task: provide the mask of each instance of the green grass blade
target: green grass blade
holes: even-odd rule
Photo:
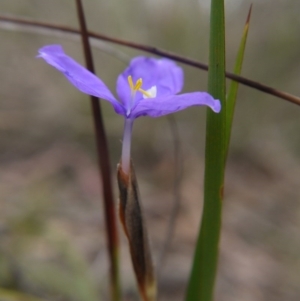
[[[224,174],[225,154],[226,118],[225,97],[225,33],[224,0],[212,0],[211,5],[210,44],[209,70],[208,79],[208,90],[215,98],[220,99],[222,106],[222,110],[218,115],[209,110],[207,111],[205,165],[204,192],[204,203],[202,220],[195,252],[193,265],[187,292],[186,301],[212,301],[218,258],[218,249],[221,225],[221,218]]]
[[[228,149],[230,140],[233,118],[239,83],[235,81],[232,81],[230,85],[229,90],[227,97],[226,104],[226,154],[228,153]],[[239,75],[241,74],[242,66],[245,50],[248,33],[249,27],[250,18],[251,16],[252,6],[251,4],[248,15],[243,32],[236,60],[234,70],[234,74]]]

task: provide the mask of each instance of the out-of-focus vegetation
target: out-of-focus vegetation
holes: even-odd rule
[[[97,169],[91,117],[88,97],[79,93],[56,71],[35,57],[40,46],[56,43],[62,44],[67,52],[83,63],[82,48],[78,39],[62,35],[51,35],[1,23],[0,64],[0,288],[0,300],[26,300],[30,295],[49,300],[105,300],[108,290],[107,263],[101,194]],[[300,300],[300,244],[299,240],[300,214],[299,123],[300,107],[244,87],[240,86],[227,169],[220,265],[215,300]],[[236,54],[250,2],[254,3],[242,75],[300,96],[300,66],[299,55],[300,3],[294,0],[250,1],[232,1],[227,5],[227,69],[232,70]],[[207,1],[196,0],[176,1],[98,1],[84,2],[90,30],[159,47],[207,62],[209,17]],[[180,130],[184,161],[181,210],[172,246],[161,277],[161,300],[182,300],[189,272],[201,209],[204,139],[204,109],[196,108],[175,114]],[[172,207],[173,154],[171,132],[165,119],[140,118],[134,126],[133,153],[154,254],[157,258],[163,243],[165,227]],[[78,27],[74,1],[43,0],[1,0],[0,6],[1,13]],[[93,50],[98,74],[114,91],[116,77],[125,66],[124,62],[99,46]],[[103,102],[104,118],[110,145],[112,167],[116,166],[120,154],[123,119],[115,114],[109,104]],[[134,300],[135,281],[132,275],[126,242],[122,233],[122,282],[126,300]],[[185,66],[185,91],[205,90],[207,85],[206,73]],[[138,52],[117,47],[129,57],[142,54]]]

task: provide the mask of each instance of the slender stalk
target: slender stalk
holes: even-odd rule
[[[119,267],[119,258],[118,260],[119,247],[118,236],[116,224],[116,217],[113,194],[112,191],[110,162],[106,136],[102,118],[100,102],[98,98],[91,96],[91,104],[93,116],[98,156],[99,170],[101,175],[103,191],[103,197],[105,212],[106,227],[108,251],[110,260],[111,297],[113,301],[120,301]],[[76,4],[79,22],[80,24],[82,41],[85,57],[87,67],[91,72],[95,73],[90,43],[84,15],[84,12],[81,0],[76,0]]]
[[[208,71],[208,65],[192,59],[170,52],[154,47],[119,39],[114,38],[101,34],[89,31],[88,35],[93,38],[109,42],[127,47],[144,51],[150,53],[169,58],[175,61],[197,68]],[[285,100],[300,106],[300,98],[294,95],[284,92],[263,84],[241,76],[225,71],[226,77],[237,82],[241,84],[249,87]],[[75,34],[80,34],[80,31],[71,27],[59,25],[36,21],[27,20],[25,19],[0,15],[0,21],[42,28]]]
[[[125,120],[123,137],[122,146],[122,154],[121,163],[123,172],[127,175],[129,174],[131,157],[131,139],[132,133],[133,121],[132,119],[128,119],[126,118]]]

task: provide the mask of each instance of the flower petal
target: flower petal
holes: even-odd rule
[[[78,89],[83,93],[104,99],[110,102],[113,106],[116,112],[120,114],[124,115],[125,113],[123,106],[118,102],[105,84],[97,77],[70,57],[66,55],[63,49],[60,45],[50,45],[39,49],[39,53],[38,57],[43,58],[47,63],[51,65],[64,74],[69,81]]]
[[[141,101],[133,108],[131,114],[130,118],[136,118],[142,116],[158,117],[179,111],[187,108],[191,106],[200,106],[204,105],[210,107],[214,112],[218,113],[221,109],[221,105],[219,100],[215,100],[211,95],[205,92],[194,92],[178,95],[169,96],[153,98],[148,98]]]
[[[129,65],[122,74],[119,75],[117,82],[117,94],[127,108],[130,106],[131,98],[131,93],[128,81],[128,76],[132,76],[133,82],[136,82],[140,78],[143,80],[142,89],[147,90],[154,86],[157,86],[157,96],[161,96],[172,95],[180,92],[183,86],[183,73],[182,69],[169,59],[158,59],[147,57],[137,57],[132,59]],[[137,91],[135,101],[143,99],[142,93],[138,92]]]

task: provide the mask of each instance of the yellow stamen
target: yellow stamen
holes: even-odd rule
[[[131,91],[134,91],[135,86],[134,86],[132,78],[132,76],[128,76],[128,81]]]
[[[128,81],[131,91],[135,92],[138,91],[139,91],[140,87],[141,89],[142,84],[142,80],[141,78],[137,80],[135,84],[133,83],[132,76],[128,76]]]
[[[146,91],[142,89],[137,90],[146,96],[146,97],[150,98],[153,96],[151,94]]]
[[[146,91],[141,88],[143,83],[142,78],[139,78],[134,85],[133,81],[132,76],[129,75],[128,77],[128,81],[131,91],[132,95],[135,95],[135,92],[139,91],[140,92],[144,95],[149,98],[153,97],[150,93]]]
[[[136,83],[134,89],[136,91],[137,91],[141,88],[142,84],[142,80],[143,79],[139,78]]]

